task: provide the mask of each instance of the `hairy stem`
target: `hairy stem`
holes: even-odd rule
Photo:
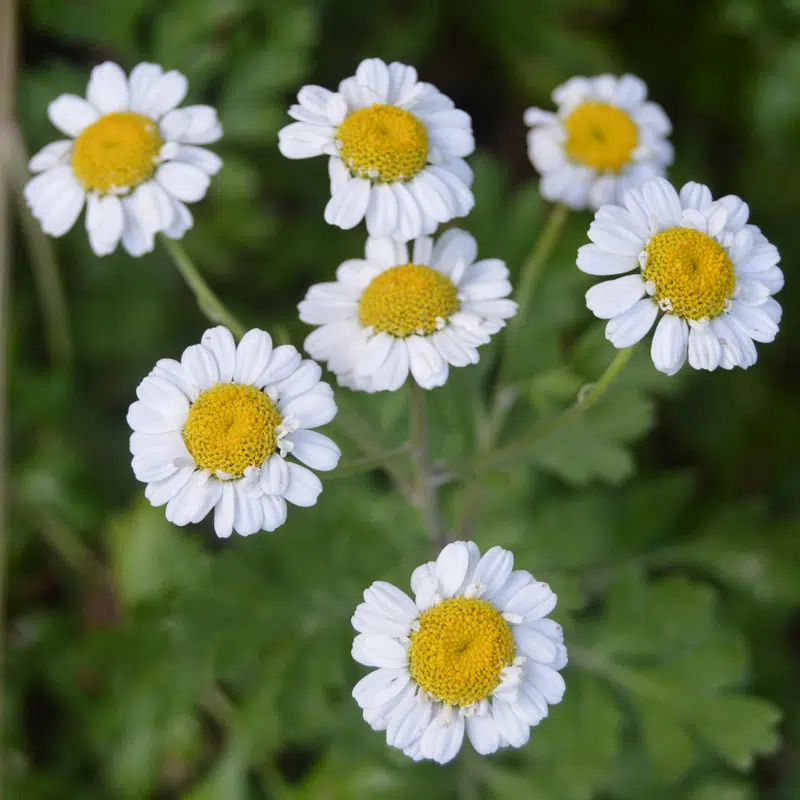
[[[200,310],[212,323],[226,326],[239,340],[243,337],[247,329],[228,309],[211,289],[197,269],[193,262],[182,245],[177,241],[161,236],[161,240],[181,275],[194,295]]]
[[[627,364],[635,350],[635,346],[619,351],[600,378],[578,397],[578,401],[556,417],[534,427],[525,435],[511,443],[485,454],[480,454],[468,462],[466,469],[474,475],[494,468],[501,462],[508,461],[530,449],[532,445],[580,417],[602,397]]]
[[[437,485],[429,453],[426,391],[411,378],[410,434],[412,449],[412,455],[416,468],[416,495],[428,536],[437,552],[444,547],[448,539],[446,529],[441,516]]]

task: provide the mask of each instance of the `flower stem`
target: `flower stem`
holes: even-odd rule
[[[323,480],[336,480],[346,478],[382,467],[397,458],[408,455],[412,452],[411,442],[407,442],[394,449],[343,462],[332,472],[326,475],[322,476]]]
[[[558,202],[552,207],[544,227],[531,253],[524,263],[521,269],[519,282],[515,298],[518,305],[517,314],[508,323],[509,332],[521,326],[526,316],[540,278],[551,254],[560,237],[569,213],[568,207]],[[508,348],[510,336],[505,336],[506,348]]]
[[[439,505],[438,490],[434,477],[429,451],[426,399],[426,391],[411,378],[410,435],[413,459],[416,467],[416,497],[421,510],[427,534],[437,552],[443,548],[449,539],[442,519]]]
[[[467,470],[474,474],[482,472],[494,467],[500,462],[510,459],[528,450],[533,444],[580,417],[601,398],[627,364],[636,346],[620,350],[599,379],[594,384],[590,384],[586,391],[580,395],[576,403],[554,418],[534,427],[525,435],[516,441],[485,454],[481,454],[467,463]]]
[[[211,289],[201,275],[181,244],[177,241],[161,236],[161,240],[177,268],[195,297],[200,310],[212,323],[224,325],[239,339],[243,337],[247,329],[227,308]]]

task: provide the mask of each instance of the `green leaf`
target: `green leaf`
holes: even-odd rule
[[[728,694],[698,701],[693,721],[699,735],[711,745],[721,758],[734,768],[741,770],[749,769],[757,755],[767,755],[776,749],[780,740],[775,728],[781,717],[780,711],[770,702],[753,696]]]
[[[185,536],[183,532],[167,521],[162,508],[154,508],[142,497],[130,510],[117,514],[110,522],[107,536],[116,588],[120,598],[125,605],[132,606],[154,598],[178,586],[190,586],[204,580],[208,561],[195,540]]]

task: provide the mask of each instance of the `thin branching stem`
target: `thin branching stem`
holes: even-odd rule
[[[326,475],[320,476],[326,481],[344,479],[383,467],[395,459],[410,455],[412,448],[410,441],[390,450],[342,462],[334,471]]]
[[[162,243],[188,286],[194,295],[200,310],[212,323],[226,326],[240,340],[248,330],[216,295],[204,279],[180,242],[161,236]]]
[[[443,521],[439,504],[438,487],[429,451],[426,390],[421,387],[412,378],[411,382],[410,435],[412,446],[412,456],[416,469],[416,494],[417,502],[421,510],[426,531],[430,540],[437,552],[443,548],[448,540],[446,528]]]

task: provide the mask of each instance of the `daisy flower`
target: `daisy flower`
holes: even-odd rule
[[[200,105],[177,108],[187,94],[188,80],[178,71],[165,72],[156,64],[142,63],[135,67],[128,78],[118,65],[107,61],[92,70],[85,99],[71,94],[60,95],[48,107],[49,120],[68,137],[49,144],[33,157],[28,166],[37,175],[27,183],[24,194],[31,211],[40,222],[45,233],[58,238],[69,231],[86,205],[86,228],[91,247],[98,256],[111,254],[120,242],[130,255],[139,256],[153,249],[156,232],[178,240],[193,225],[193,218],[185,203],[200,201],[222,163],[220,157],[200,146],[219,141],[223,133],[214,108]]]
[[[691,181],[678,192],[664,178],[656,178],[625,194],[624,206],[604,205],[597,212],[587,234],[593,243],[579,248],[577,266],[586,273],[603,276],[630,274],[594,285],[586,294],[587,307],[599,318],[608,320],[606,336],[616,348],[628,348],[644,337],[663,311],[652,341],[651,353],[655,368],[669,375],[676,373],[687,359],[694,369],[749,367],[757,361],[755,342],[771,342],[777,334],[782,308],[771,296],[784,286],[778,250],[764,236],[758,227],[748,223],[748,205],[733,194],[714,201],[708,187]]]
[[[336,282],[313,285],[299,306],[300,320],[320,327],[306,338],[304,346],[311,357],[326,363],[342,385],[370,392],[400,389],[409,373],[422,388],[429,389],[445,384],[450,365],[459,367],[479,362],[477,347],[488,342],[516,312],[516,303],[506,298],[511,290],[506,265],[496,258],[476,262],[477,246],[474,238],[462,230],[450,229],[435,242],[428,236],[415,239],[410,259],[407,245],[385,237],[367,239],[365,259],[348,260],[338,267]]]
[[[648,179],[663,175],[673,159],[673,148],[666,138],[671,131],[671,123],[660,105],[646,101],[647,89],[643,81],[632,75],[615,76],[602,75],[592,78],[574,77],[554,90],[551,96],[558,109],[555,113],[532,107],[525,112],[524,121],[531,129],[528,133],[528,154],[533,165],[541,175],[540,192],[547,200],[561,202],[576,210],[587,208],[596,209],[606,203],[620,203],[625,190],[638,187]]]
[[[201,521],[213,508],[216,535],[226,539],[234,530],[244,537],[263,529],[271,532],[284,523],[287,513],[286,501],[299,506],[314,506],[323,486],[316,475],[301,465],[287,460],[288,454],[315,470],[332,470],[338,463],[341,451],[332,440],[312,430],[331,421],[337,412],[330,386],[320,381],[321,368],[311,360],[302,360],[297,350],[289,344],[273,348],[270,335],[258,329],[248,331],[237,346],[229,329],[220,326],[204,332],[201,343],[185,349],[180,362],[162,358],[137,388],[138,400],[131,405],[126,419],[133,430],[130,442],[135,478],[148,484],[144,495],[156,507],[166,504],[166,519],[179,526]]]
[[[548,716],[548,707],[561,701],[566,686],[559,672],[568,662],[561,626],[546,616],[556,607],[557,597],[546,583],[537,582],[527,570],[513,571],[514,554],[495,545],[482,556],[473,542],[454,542],[444,547],[437,560],[420,566],[410,577],[415,600],[390,583],[376,581],[367,590],[351,621],[357,632],[351,652],[356,662],[376,669],[358,682],[352,693],[372,729],[386,732],[387,742],[415,760],[429,759],[445,764],[460,751],[465,732],[478,754],[491,754],[501,747],[526,745],[532,727]]]
[[[474,205],[471,170],[463,159],[475,150],[469,114],[455,108],[453,101],[428,83],[418,82],[415,68],[395,62],[387,66],[381,59],[368,59],[360,63],[355,75],[340,82],[337,93],[318,86],[304,86],[298,94],[298,102],[288,112],[296,121],[279,132],[279,149],[285,157],[297,159],[328,155],[331,196],[324,213],[326,222],[350,230],[365,217],[369,236],[387,236],[404,241],[435,232],[437,225],[468,214]]]

